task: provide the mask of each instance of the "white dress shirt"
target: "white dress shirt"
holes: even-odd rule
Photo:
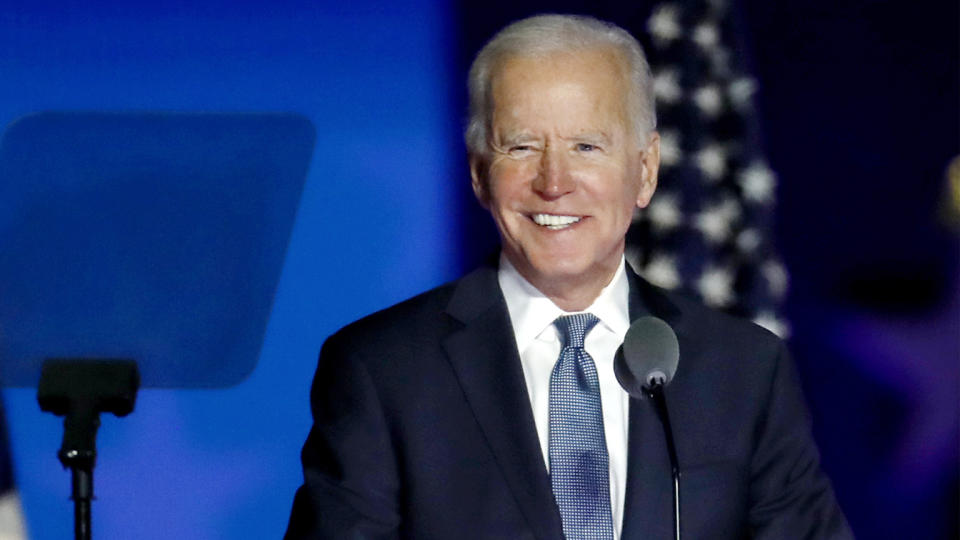
[[[622,261],[612,280],[585,311],[594,314],[600,321],[586,336],[584,347],[593,359],[597,370],[600,387],[604,430],[609,458],[610,496],[615,539],[619,539],[622,527],[627,463],[628,408],[629,396],[619,385],[613,370],[613,358],[629,327],[629,287],[624,261]],[[561,309],[525,279],[501,253],[498,275],[499,283],[507,305],[521,361],[545,465],[549,471],[549,389],[550,377],[561,350],[560,338],[553,322],[557,317],[571,314]]]

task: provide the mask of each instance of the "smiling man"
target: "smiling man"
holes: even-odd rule
[[[471,149],[472,184],[477,197],[490,211],[502,237],[503,254],[525,279],[565,311],[584,311],[613,277],[623,259],[625,239],[635,208],[646,206],[655,189],[659,154],[659,137],[652,129],[652,121],[645,116],[639,126],[631,124],[631,109],[651,108],[650,104],[629,103],[629,61],[616,48],[589,48],[585,50],[504,57],[489,76],[489,134]]]
[[[314,424],[303,449],[304,483],[296,495],[287,538],[422,538],[657,539],[673,537],[671,472],[659,420],[649,402],[630,399],[613,376],[613,357],[633,319],[654,314],[672,326],[680,344],[680,367],[667,392],[681,467],[681,531],[684,538],[850,538],[849,530],[819,463],[794,370],[780,341],[761,328],[711,311],[646,284],[624,263],[625,236],[635,208],[647,206],[656,188],[659,153],[649,69],[637,41],[620,28],[590,18],[552,15],[524,19],[500,31],[478,55],[470,72],[471,121],[466,133],[473,189],[496,223],[503,243],[498,263],[352,324],[330,337],[323,347],[311,395]]]

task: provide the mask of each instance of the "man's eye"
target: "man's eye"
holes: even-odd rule
[[[515,156],[525,156],[534,150],[531,145],[515,145],[510,147],[509,146],[508,154]]]
[[[576,150],[584,152],[590,152],[598,149],[598,147],[592,144],[586,143],[578,143],[576,146]]]

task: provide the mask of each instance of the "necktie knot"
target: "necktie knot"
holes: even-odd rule
[[[579,313],[577,314],[558,317],[554,322],[554,324],[558,330],[562,348],[572,347],[575,348],[584,348],[584,338],[599,321],[597,317],[590,313]]]

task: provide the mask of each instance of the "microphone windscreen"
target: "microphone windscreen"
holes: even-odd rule
[[[614,363],[615,374],[622,387],[633,397],[642,398],[645,394],[644,390],[656,384],[666,386],[673,378],[677,370],[679,359],[679,345],[675,333],[667,323],[657,317],[647,316],[638,319],[632,323],[625,336],[624,341],[616,353]]]

